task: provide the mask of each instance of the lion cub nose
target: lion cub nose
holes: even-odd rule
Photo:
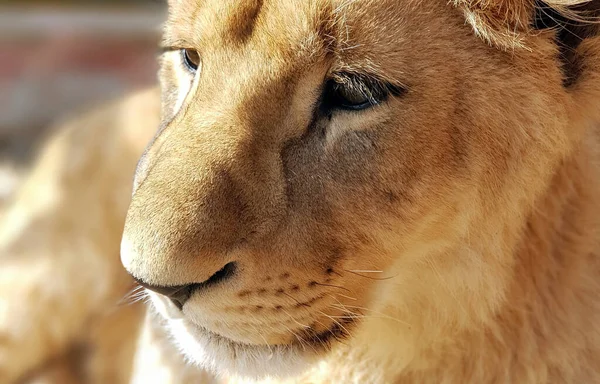
[[[236,266],[235,262],[230,262],[204,282],[173,286],[158,286],[146,283],[138,278],[133,277],[139,285],[154,292],[165,296],[168,298],[181,310],[193,293],[198,291],[223,282],[231,278],[235,274]]]

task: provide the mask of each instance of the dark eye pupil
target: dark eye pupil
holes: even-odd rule
[[[366,93],[358,89],[352,88],[353,89],[346,88],[342,86],[337,89],[336,95],[339,102],[346,106],[361,106],[366,103],[372,102]]]
[[[199,54],[196,50],[190,49],[182,49],[182,53],[185,65],[193,72],[197,71],[198,68],[200,63],[200,58]]]
[[[379,100],[372,95],[370,91],[361,87],[349,86],[349,85],[333,82],[328,85],[328,103],[331,108],[350,110],[361,110],[369,108],[378,103]]]

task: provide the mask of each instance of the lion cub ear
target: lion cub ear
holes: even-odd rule
[[[578,32],[582,36],[576,35],[581,40],[597,32],[597,18],[600,11],[600,0],[453,0],[454,4],[463,10],[467,21],[473,28],[475,33],[491,44],[503,49],[527,48],[526,37],[540,29],[568,29],[572,22],[580,22],[587,19],[589,28],[585,29],[580,28]]]
[[[472,27],[477,35],[489,43],[503,49],[506,49],[523,46],[523,34],[528,32],[531,20],[533,19],[535,5],[534,0],[453,0],[454,4],[463,10],[466,20]]]
[[[564,75],[563,84],[568,87],[576,83],[584,71],[597,71],[599,67],[595,64],[598,58],[600,44],[600,0],[589,0],[572,5],[562,6],[548,6],[538,7],[532,28],[539,30],[553,30],[554,38],[559,50],[559,57]],[[587,48],[580,46],[589,39],[596,42],[588,41]],[[553,2],[564,4],[566,0],[554,0]]]

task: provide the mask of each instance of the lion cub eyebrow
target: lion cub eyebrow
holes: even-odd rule
[[[164,37],[159,43],[159,49],[161,52],[165,52],[187,48],[194,48],[194,45],[183,39],[177,39],[179,38],[173,39],[168,37]]]
[[[400,96],[408,91],[408,87],[401,83],[396,83],[383,79],[375,74],[354,72],[340,72],[338,73],[334,73],[331,77],[336,83],[341,84],[350,88],[360,90],[365,93],[365,95],[373,99],[383,95]]]

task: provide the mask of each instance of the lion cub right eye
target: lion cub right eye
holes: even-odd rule
[[[183,48],[185,49],[181,49],[181,53],[183,62],[190,72],[194,73],[198,70],[200,63],[200,56],[197,50],[191,49],[187,49]]]
[[[400,96],[407,90],[402,86],[395,85],[366,75],[343,73],[338,73],[326,83],[324,94],[324,106],[329,110],[358,111],[362,111],[382,103],[390,96]]]

